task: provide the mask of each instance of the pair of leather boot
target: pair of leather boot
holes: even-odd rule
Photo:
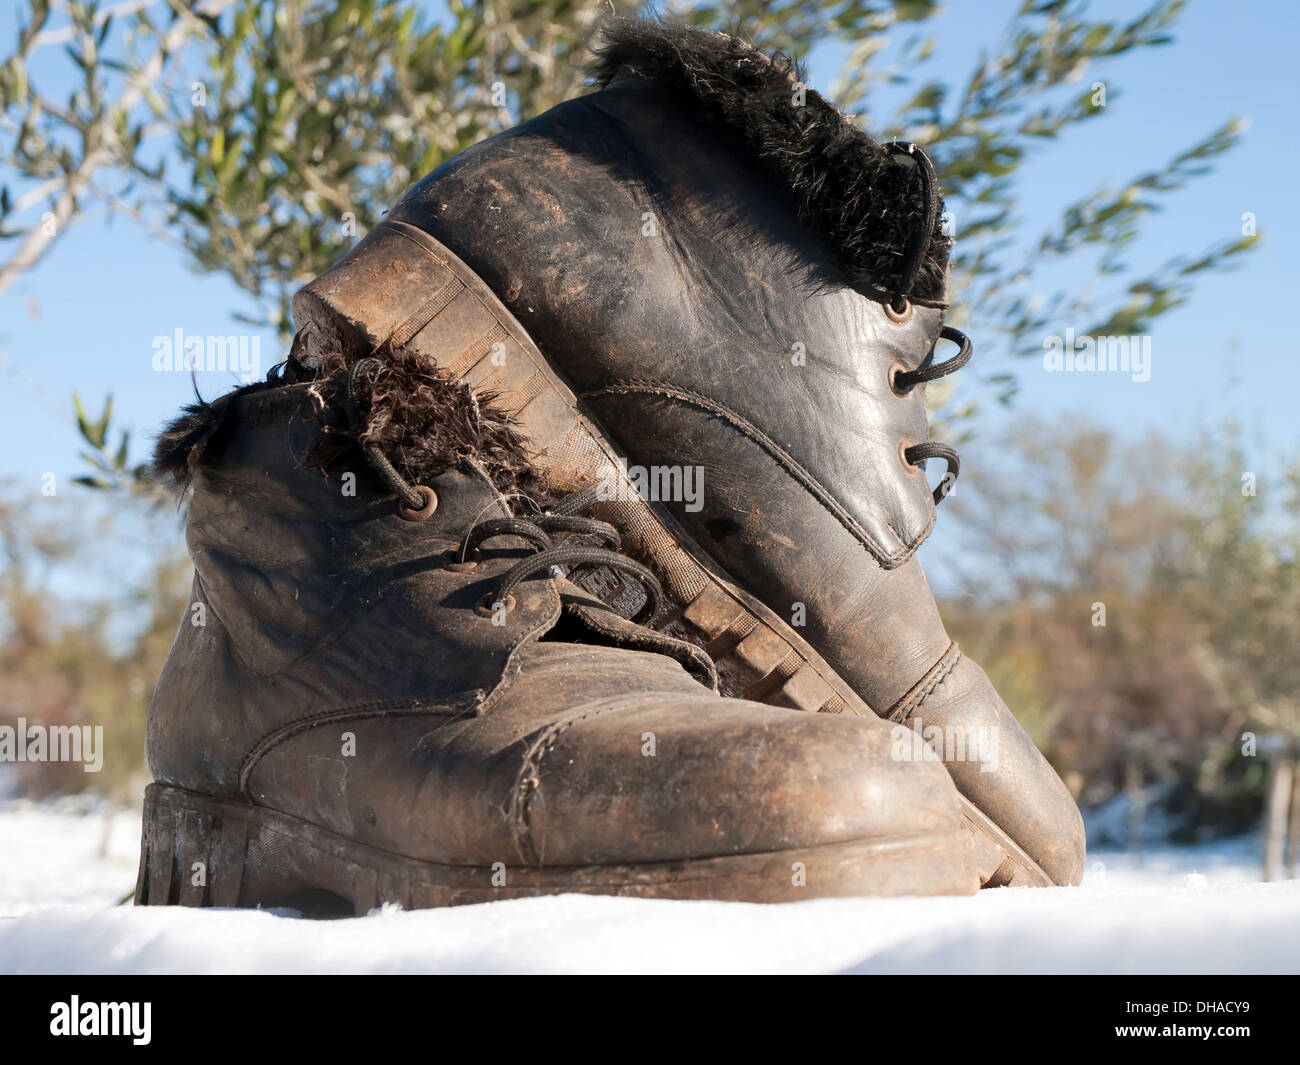
[[[196,571],[193,598],[150,708],[150,768],[138,902],[298,906],[311,912],[362,912],[383,901],[422,907],[564,891],[774,901],[831,895],[968,893],[981,886],[1077,883],[1084,859],[1078,808],[981,672],[948,638],[915,555],[959,466],[953,449],[929,440],[923,389],[970,358],[969,341],[944,323],[948,248],[934,169],[919,148],[875,143],[780,65],[737,39],[657,22],[613,21],[594,68],[598,89],[465,151],[411,189],[372,233],[294,299],[298,334],[289,360],[265,381],[184,413],[159,440],[157,466],[192,493],[187,536]],[[948,467],[933,490],[924,468],[935,457]]]

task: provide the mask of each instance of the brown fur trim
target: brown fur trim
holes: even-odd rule
[[[356,410],[347,410],[344,380],[354,360],[338,354],[327,358],[315,375],[290,360],[285,370],[266,381],[234,390],[209,403],[201,401],[185,408],[158,436],[152,465],[157,476],[183,491],[190,484],[190,473],[222,421],[231,401],[238,396],[276,386],[316,381],[313,390],[332,411],[321,415],[322,436],[308,460],[327,468],[359,445],[376,445],[410,483],[424,483],[471,458],[477,462],[500,492],[522,512],[536,509],[545,498],[526,440],[513,417],[496,407],[497,395],[489,391],[477,392],[439,369],[429,357],[404,347],[380,352],[377,369],[357,376],[352,398]]]
[[[464,458],[474,459],[483,469],[506,498],[522,496],[537,502],[543,495],[538,474],[532,465],[529,446],[515,418],[498,407],[499,394],[487,389],[477,392],[438,367],[433,359],[409,347],[385,348],[376,356],[379,368],[358,378],[356,399],[360,420],[356,428],[346,433],[363,445],[377,445],[404,477],[417,484],[457,466]],[[341,377],[354,361],[341,354],[326,357],[319,370],[324,378]]]
[[[339,418],[322,419],[322,439],[310,459],[326,467],[357,444],[377,446],[407,480],[417,484],[434,478],[468,458],[477,461],[503,495],[539,502],[543,496],[538,474],[531,464],[528,443],[512,416],[497,407],[498,396],[489,390],[478,393],[440,369],[430,358],[406,347],[382,351],[374,371],[359,375],[354,388],[355,421]],[[338,354],[327,358],[316,375],[298,368],[271,380],[236,389],[211,402],[200,401],[189,406],[158,435],[153,464],[156,475],[182,490],[188,486],[190,473],[222,421],[231,401],[239,396],[280,385],[316,380],[322,400],[337,407],[345,407],[343,381],[354,361]]]

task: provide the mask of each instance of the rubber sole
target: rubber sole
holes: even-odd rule
[[[468,904],[561,893],[603,894],[649,898],[782,902],[829,896],[969,894],[973,889],[970,861],[951,861],[954,850],[970,844],[961,830],[915,837],[841,843],[770,853],[734,855],[677,862],[557,868],[446,865],[412,859],[361,844],[318,826],[269,809],[153,783],[146,791],[140,864],[135,899],[137,905],[291,908],[315,917],[362,915],[384,903],[409,909]]]
[[[715,661],[724,694],[811,712],[878,716],[787,622],[734,582],[691,538],[660,503],[643,500],[628,476],[626,460],[493,290],[453,253],[420,229],[401,222],[384,222],[348,256],[294,296],[294,317],[300,331],[294,350],[310,364],[314,349],[336,345],[369,354],[387,345],[410,345],[476,390],[491,390],[520,423],[537,453],[535,462],[549,488],[559,496],[602,482],[615,488],[599,506],[599,516],[619,528],[626,548],[653,568],[663,584],[667,606],[650,624],[660,630],[703,647]],[[983,886],[1051,886],[1051,879],[1013,839],[963,795],[964,827],[972,835]]]

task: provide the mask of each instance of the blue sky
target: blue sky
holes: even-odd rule
[[[1109,65],[1098,76],[1123,90],[1111,97],[1109,117],[1073,131],[1028,166],[1022,211],[1031,222],[1048,223],[1058,206],[1103,184],[1119,187],[1129,178],[1160,165],[1232,116],[1246,116],[1252,125],[1241,146],[1220,161],[1215,173],[1168,199],[1165,211],[1147,225],[1135,262],[1150,266],[1179,251],[1194,252],[1238,234],[1242,212],[1253,211],[1266,238],[1235,272],[1205,276],[1190,304],[1159,319],[1151,334],[1153,374],[1143,385],[1117,374],[1051,374],[1033,360],[999,360],[973,331],[977,364],[963,372],[962,391],[978,388],[978,374],[1010,370],[1020,377],[1020,396],[1009,411],[987,403],[962,458],[972,463],[1006,422],[1030,411],[1054,421],[1082,415],[1135,437],[1155,426],[1178,436],[1199,424],[1234,417],[1249,427],[1247,439],[1265,479],[1279,449],[1296,450],[1300,368],[1290,315],[1297,300],[1297,219],[1292,193],[1297,160],[1300,11],[1286,0],[1231,4],[1193,0],[1177,26],[1175,44]],[[146,234],[125,218],[89,217],[62,237],[46,260],[0,299],[0,353],[11,369],[0,368],[0,477],[38,491],[42,474],[54,471],[62,487],[81,469],[69,398],[74,388],[96,409],[108,392],[115,394],[119,424],[134,430],[135,456],[143,456],[149,437],[193,392],[188,374],[153,371],[154,338],[180,329],[190,336],[250,333],[231,313],[251,310],[247,297],[223,276],[195,273],[180,250]],[[958,0],[933,25],[945,67],[960,79],[1001,31],[1014,2]],[[956,548],[956,533],[941,520],[927,555]],[[262,371],[282,356],[275,334],[260,333]],[[824,88],[833,72],[830,49],[815,56],[813,83]],[[202,374],[199,385],[209,397],[236,383],[228,375]],[[1131,17],[1135,4],[1097,3],[1092,11]]]

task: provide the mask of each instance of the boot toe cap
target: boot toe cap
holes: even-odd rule
[[[955,830],[961,822],[956,792],[946,771],[939,764],[902,762],[893,758],[888,729],[868,719],[836,719],[710,696],[678,696],[670,700],[585,707],[580,720],[543,745],[543,753],[522,777],[515,807],[524,821],[535,856],[566,864],[654,861],[780,851],[854,841],[912,837]]]
[[[935,741],[944,743],[946,765],[959,790],[1023,849],[1056,885],[1079,884],[1086,858],[1085,832],[1078,806],[1065,785],[1016,720],[976,662],[964,657],[915,712],[909,723],[923,735],[933,728]],[[973,754],[976,743],[992,752],[991,758]],[[954,752],[953,738],[960,738],[965,749]]]
[[[473,866],[585,866],[683,861],[824,847],[859,841],[944,840],[961,835],[959,798],[947,771],[937,763],[898,760],[888,726],[875,719],[818,715],[716,696],[691,680],[675,662],[635,652],[617,652],[621,662],[653,661],[657,686],[624,695],[600,691],[632,678],[593,673],[587,685],[596,698],[570,702],[564,712],[537,713],[552,698],[546,669],[534,670],[531,682],[481,716],[387,715],[346,723],[353,756],[340,752],[340,727],[307,729],[266,753],[249,779],[253,799],[375,847],[424,861]],[[583,672],[561,662],[558,672],[570,686]]]

